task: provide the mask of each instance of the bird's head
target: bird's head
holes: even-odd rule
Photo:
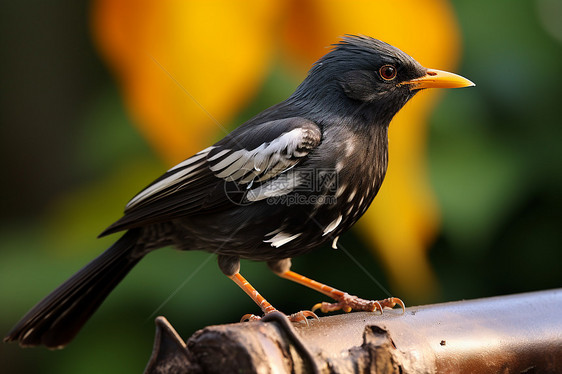
[[[332,108],[332,112],[340,114],[357,113],[363,115],[374,116],[379,123],[388,125],[393,116],[401,109],[403,105],[419,91],[426,88],[444,88],[463,87],[475,85],[470,81],[456,74],[425,68],[411,57],[397,48],[379,40],[364,36],[346,36],[327,54],[315,63],[308,75],[294,95],[314,105],[320,105],[325,108]]]

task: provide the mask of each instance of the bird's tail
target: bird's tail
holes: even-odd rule
[[[133,256],[138,237],[138,230],[128,230],[116,243],[76,273],[36,305],[18,322],[4,339],[5,342],[18,341],[21,346],[29,346],[44,345],[50,349],[61,348],[70,342],[108,295],[134,266],[138,263],[142,256]]]

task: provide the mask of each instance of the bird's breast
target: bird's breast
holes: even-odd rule
[[[323,230],[323,235],[337,236],[346,231],[365,213],[378,192],[384,179],[388,163],[388,153],[386,128],[369,133],[344,131],[333,137],[340,140],[331,146],[332,150],[330,159],[333,166],[334,184],[330,186],[330,204],[325,204],[316,211],[316,219],[322,222]]]

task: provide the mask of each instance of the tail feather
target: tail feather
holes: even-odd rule
[[[85,266],[36,305],[18,322],[4,339],[5,342],[18,341],[21,346],[29,346],[44,345],[49,348],[61,348],[69,343],[109,294],[142,257],[131,257],[138,238],[138,230],[129,230],[115,243],[103,253]]]

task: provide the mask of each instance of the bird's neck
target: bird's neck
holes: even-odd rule
[[[331,122],[352,124],[363,132],[368,132],[375,136],[382,132],[386,133],[389,125],[394,116],[405,104],[409,98],[397,98],[397,100],[392,102],[378,103],[362,102],[350,99],[339,90],[333,90],[326,90],[321,93],[308,92],[306,94],[297,90],[286,102],[290,107],[299,109],[305,117],[319,124],[327,120]]]
[[[324,139],[333,139],[333,143],[328,148],[333,149],[337,155],[336,166],[336,170],[343,173],[344,179],[352,180],[358,184],[365,184],[364,190],[372,192],[371,199],[375,196],[383,181],[385,176],[388,164],[388,126],[383,126],[376,124],[372,124],[369,126],[359,126],[353,123],[346,122],[341,125],[325,127]]]

